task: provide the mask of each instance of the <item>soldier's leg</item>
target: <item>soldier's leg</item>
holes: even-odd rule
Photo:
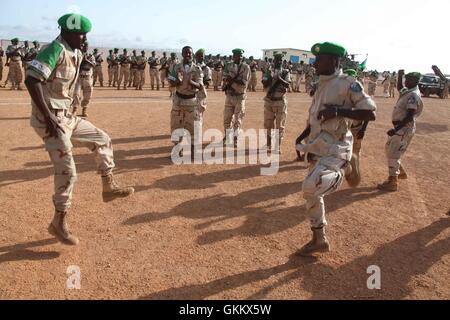
[[[171,129],[171,136],[175,130],[179,129],[183,129],[183,113],[182,108],[178,103],[178,98],[174,96],[172,107],[170,119]],[[170,140],[176,145],[180,143],[181,143],[181,139],[176,139],[178,140]]]
[[[346,163],[344,160],[330,157],[324,157],[311,169],[302,186],[303,196],[306,201],[306,208],[313,234],[313,239],[299,251],[299,255],[310,255],[319,252],[326,252],[330,251],[330,246],[325,234],[325,228],[327,224],[325,213],[324,197],[336,191],[341,186],[343,179],[343,169]]]
[[[276,129],[278,129],[279,135],[279,139],[278,144],[279,148],[279,152],[281,155],[281,149],[282,141],[284,137],[287,118],[287,113],[288,107],[287,102],[288,101],[284,100],[282,105],[277,106],[276,111]]]
[[[76,118],[77,121],[72,134],[72,140],[74,145],[87,147],[90,151],[94,153],[95,159],[97,165],[98,171],[102,178],[103,192],[102,194],[104,203],[120,198],[127,197],[134,193],[134,189],[130,187],[120,187],[116,182],[113,175],[113,170],[115,166],[112,142],[109,136],[103,131],[95,127],[93,124],[86,120],[80,118]]]
[[[239,136],[241,132],[245,115],[246,108],[245,104],[246,100],[242,97],[236,97],[235,101],[234,118],[234,123],[233,128],[234,126],[235,137]]]
[[[115,66],[113,70],[113,80],[114,78],[113,83],[114,88],[116,86],[120,86],[118,85],[119,73],[119,66]]]
[[[160,86],[161,80],[160,72],[159,70],[155,70],[156,80],[157,84],[157,88],[158,92],[160,90]]]
[[[150,68],[150,72],[151,84],[151,89],[154,90],[155,80],[155,72],[154,72],[155,70]]]
[[[98,67],[97,73],[98,79],[99,82],[101,87],[105,86],[104,85],[104,79],[102,67],[100,67],[102,66]]]
[[[124,74],[124,89],[127,90],[127,84],[132,84],[128,82],[131,80],[130,79],[130,69],[125,69]]]
[[[267,131],[267,146],[269,150],[271,149],[272,145],[272,129],[274,129],[275,113],[273,110],[272,106],[272,102],[266,101],[264,103],[264,127]]]
[[[108,79],[109,87],[111,87],[113,80],[113,71],[112,67],[108,67]]]
[[[93,85],[94,87],[97,82],[98,78],[97,70],[97,67],[94,67],[93,72]]]
[[[93,89],[93,83],[91,78],[89,79],[85,79],[84,78],[82,87],[83,89],[83,98],[81,102],[82,112],[82,117],[88,117],[87,110],[89,104],[92,97]]]
[[[22,86],[23,78],[23,70],[21,66],[21,63],[19,63],[17,67],[17,79],[16,77],[17,82],[18,90],[23,90]]]
[[[165,69],[162,69],[161,72],[161,80],[162,88],[165,88],[165,82],[167,77],[167,73]]]
[[[233,120],[235,109],[235,104],[233,98],[235,97],[231,97],[227,95],[226,97],[224,111],[224,132],[225,136],[224,140],[232,137],[227,137],[227,131],[232,130],[233,128]]]

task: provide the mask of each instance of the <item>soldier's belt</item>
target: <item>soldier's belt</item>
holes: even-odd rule
[[[196,94],[192,95],[186,95],[182,94],[177,91],[176,94],[179,98],[184,99],[192,99],[196,98]]]

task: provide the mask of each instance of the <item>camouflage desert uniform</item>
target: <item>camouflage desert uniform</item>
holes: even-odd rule
[[[168,77],[174,69],[175,67],[178,63],[178,59],[176,56],[174,59],[171,57],[167,60],[166,64],[168,72],[167,71]],[[170,95],[172,98],[176,90],[176,88],[170,86],[169,89]]]
[[[258,63],[255,61],[251,61],[249,64],[250,69],[251,73],[249,85],[249,90],[255,92],[256,92],[257,80],[257,75]]]
[[[203,84],[197,95],[198,103],[198,107],[200,119],[201,122],[203,122],[203,115],[207,108],[207,92],[206,83],[210,82],[212,78],[212,71],[210,67],[204,62],[202,63],[197,63],[198,67],[200,67],[202,71],[203,77]]]
[[[391,73],[388,73],[385,78],[383,86],[383,89],[384,97],[389,97],[389,90],[392,77],[390,74]]]
[[[124,86],[124,91],[125,89],[126,91],[130,76],[131,57],[129,56],[128,55],[126,51],[119,57],[120,67],[120,74],[118,83],[117,88],[119,91],[122,82],[123,80]]]
[[[108,65],[107,69],[108,73],[108,78],[109,86],[111,86],[113,82],[113,76],[114,78],[112,64],[113,57],[113,53],[110,53],[107,58],[107,65]]]
[[[171,133],[178,129],[185,129],[191,134],[191,143],[194,144],[194,130],[196,121],[201,121],[201,115],[199,111],[199,104],[198,97],[199,89],[193,88],[189,82],[191,80],[199,84],[200,84],[203,89],[203,74],[201,68],[193,62],[186,64],[181,63],[174,65],[170,72],[169,78],[173,77],[177,77],[182,81],[180,85],[174,88],[174,94],[172,98],[173,100],[171,115]],[[179,141],[171,141],[175,144],[181,143]]]
[[[136,75],[136,89],[138,90],[142,90],[145,83],[145,71],[147,60],[147,58],[145,56],[141,55],[136,58],[136,64],[137,68]]]
[[[156,56],[154,57],[152,56],[148,58],[148,59],[151,87],[153,91],[156,83],[157,90],[160,90],[160,85],[161,79],[160,72],[158,68],[159,65],[160,67],[160,62],[158,58]]]
[[[238,81],[242,81],[243,84],[234,83],[225,91],[226,95],[224,114],[224,128],[226,135],[231,134],[228,130],[232,130],[234,137],[238,137],[240,135],[246,108],[245,104],[247,96],[246,94],[250,78],[250,67],[243,61],[239,66],[233,62],[230,62],[226,64],[223,75],[224,79],[228,77],[233,78],[237,78]]]
[[[389,94],[390,97],[395,98],[395,90],[397,89],[397,85],[398,77],[396,75],[392,75],[390,79]]]
[[[311,129],[304,151],[312,155],[313,160],[308,175],[303,184],[303,195],[306,201],[306,207],[312,228],[320,228],[327,225],[325,214],[324,196],[332,193],[338,189],[342,183],[345,173],[345,169],[352,157],[353,141],[353,136],[350,130],[352,120],[343,117],[339,117],[323,122],[318,117],[319,112],[325,109],[325,105],[334,105],[344,109],[376,111],[376,106],[373,100],[365,94],[361,85],[352,77],[345,75],[340,70],[329,76],[320,76],[318,85],[309,112],[308,123]]]
[[[94,70],[94,82],[95,84],[98,80],[100,84],[103,88],[103,83],[104,79],[102,65],[103,61],[104,61],[102,56],[101,53],[98,53],[94,56],[96,64]],[[108,68],[108,72],[109,74],[109,70]]]
[[[82,61],[80,66],[79,77],[77,81],[75,86],[73,106],[74,112],[73,112],[76,116],[76,110],[81,106],[83,109],[83,116],[86,115],[85,111],[89,104],[92,97],[93,89],[93,83],[94,69],[96,65],[96,61],[94,55],[87,53],[83,55]]]
[[[399,121],[403,121],[407,116],[409,110],[414,110],[414,116],[413,121],[409,123],[395,134],[394,136],[388,138],[388,141],[386,145],[386,152],[388,160],[389,172],[389,177],[396,177],[400,175],[401,158],[407,150],[416,132],[416,119],[422,114],[423,108],[423,103],[419,89],[416,87],[409,90],[405,87],[400,93],[400,97],[393,111],[392,120],[395,127]]]
[[[128,83],[128,87],[134,86],[132,87],[137,87],[137,77],[136,79],[137,71],[137,57],[136,52],[134,49],[133,54],[130,58],[130,73]]]
[[[267,92],[275,85],[277,86],[271,90],[273,91],[268,93],[264,99],[264,129],[268,130],[268,137],[271,136],[271,129],[279,129],[279,139],[280,145],[284,135],[288,109],[288,103],[286,94],[287,92],[287,88],[280,84],[275,83],[278,76],[285,81],[291,83],[291,75],[288,69],[281,68],[272,70],[273,76],[272,74],[273,84],[267,88]]]
[[[22,65],[23,50],[17,45],[11,45],[7,47],[6,55],[10,58],[9,65],[9,71],[8,78],[12,83],[12,90],[16,88],[20,90],[22,89],[21,84],[23,80]]]
[[[223,71],[224,65],[221,59],[219,58],[218,60],[214,62],[213,66],[212,75],[212,79],[215,92],[216,91],[220,90],[218,89],[221,85],[223,77]]]
[[[376,92],[377,84],[377,80],[378,80],[376,76],[375,75],[371,75],[369,76],[368,85],[368,94],[372,97],[374,97]]]
[[[111,72],[112,78],[111,78],[109,79],[111,83],[111,79],[112,79],[112,81],[113,87],[114,87],[118,86],[119,74],[119,66],[120,62],[119,61],[119,57],[118,53],[113,53],[111,57]]]
[[[74,89],[82,59],[82,53],[78,50],[73,51],[61,36],[43,49],[27,70],[27,76],[33,77],[42,81],[43,94],[47,104],[59,120],[60,125],[64,128],[65,134],[59,131],[57,138],[48,136],[44,118],[36,105],[32,102],[31,126],[42,139],[49,154],[55,170],[53,203],[57,211],[64,212],[70,209],[73,189],[77,176],[75,163],[73,158],[72,149],[75,145],[85,146],[95,154],[98,172],[105,176],[111,173],[114,167],[113,152],[111,140],[107,134],[86,120],[71,115],[68,110],[72,104]]]
[[[310,65],[309,65],[305,67],[305,89],[308,94],[311,90],[312,90],[313,86],[312,84],[314,79],[315,71],[315,69]]]

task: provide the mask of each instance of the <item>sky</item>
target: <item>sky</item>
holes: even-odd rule
[[[93,22],[93,30],[88,36],[91,47],[109,47],[153,49],[180,49],[187,44],[196,48],[205,48],[208,54],[231,54],[232,48],[243,48],[246,56],[262,57],[262,48],[294,48],[310,50],[314,43],[328,41],[341,44],[359,60],[364,60],[368,53],[368,68],[380,71],[403,69],[425,73],[432,72],[431,65],[436,64],[446,73],[450,73],[449,28],[450,0],[342,0],[338,1],[326,0],[228,0],[224,1],[210,0],[171,1],[133,0],[124,1],[112,0],[44,0],[36,1],[26,0],[18,1],[0,0],[0,40],[18,37],[22,40],[52,41],[58,34],[57,18],[68,12],[78,12],[88,17]]]

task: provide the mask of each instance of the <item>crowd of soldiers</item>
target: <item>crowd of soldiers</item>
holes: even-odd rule
[[[336,191],[345,179],[352,188],[358,186],[361,180],[359,161],[362,144],[369,123],[376,120],[376,104],[371,95],[366,93],[360,79],[364,81],[364,74],[355,70],[342,70],[340,62],[347,54],[345,48],[333,42],[316,43],[311,50],[317,58],[313,66],[302,63],[295,66],[284,60],[283,54],[276,53],[273,58],[258,62],[252,57],[245,59],[243,49],[233,49],[231,57],[205,56],[205,49],[194,50],[188,46],[182,48],[182,58],[179,62],[175,53],[157,59],[155,51],[147,60],[144,50],[139,57],[135,50],[130,57],[125,48],[121,55],[116,47],[107,58],[109,86],[125,90],[132,86],[137,90],[143,90],[146,66],[149,65],[152,90],[159,90],[168,81],[173,104],[170,113],[171,140],[175,147],[172,151],[182,156],[183,149],[179,147],[185,136],[195,137],[195,126],[202,123],[204,113],[207,109],[208,88],[211,81],[215,91],[222,90],[225,95],[223,124],[225,136],[222,143],[228,147],[236,147],[241,136],[246,109],[247,92],[256,90],[258,71],[262,72],[262,84],[265,92],[263,128],[267,130],[267,151],[280,154],[288,111],[287,91],[299,92],[301,80],[305,76],[305,90],[313,96],[306,127],[295,142],[298,160],[309,162],[309,171],[302,188],[313,234],[312,240],[299,251],[300,256],[330,251],[330,244],[325,235],[326,222],[324,197]],[[93,83],[105,86],[101,65],[103,60],[97,49],[89,54],[86,35],[91,29],[91,23],[86,17],[76,15],[81,24],[75,26],[66,22],[75,15],[69,14],[59,18],[61,33],[57,39],[43,49],[27,67],[25,83],[32,99],[31,125],[43,141],[55,168],[55,193],[53,197],[55,216],[48,230],[62,242],[74,246],[79,240],[68,230],[67,213],[71,206],[72,193],[76,178],[76,169],[72,153],[73,143],[85,145],[94,153],[103,184],[103,198],[105,202],[129,196],[135,191],[132,187],[120,187],[113,176],[114,158],[111,138],[84,118]],[[394,109],[386,147],[389,178],[377,187],[384,191],[398,191],[398,179],[407,179],[407,174],[400,162],[415,133],[416,119],[422,114],[423,104],[418,86],[421,75],[416,72],[405,74],[402,69],[398,75],[385,74],[384,86],[390,90],[393,78],[397,80],[396,88],[400,97]],[[195,139],[190,139],[192,159],[202,146],[195,145]],[[78,105],[83,108],[83,117],[76,116]],[[80,74],[75,89],[71,86]],[[375,73],[370,81],[376,82]],[[181,135],[173,134],[181,130]],[[81,91],[85,91],[81,100]]]

